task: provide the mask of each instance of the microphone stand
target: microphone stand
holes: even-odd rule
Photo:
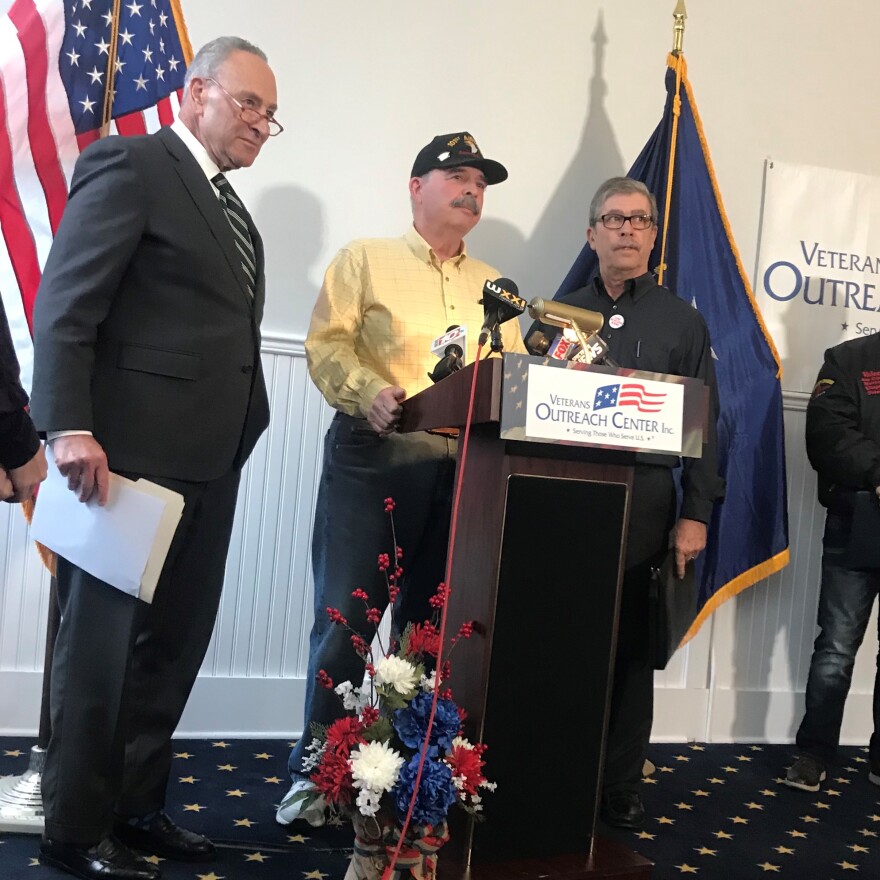
[[[28,769],[21,776],[0,779],[0,832],[33,833],[42,833],[44,826],[41,786],[41,780],[51,729],[49,706],[49,697],[51,686],[51,669],[54,646],[60,620],[60,613],[57,596],[56,579],[51,577],[41,706],[38,741],[31,749]]]

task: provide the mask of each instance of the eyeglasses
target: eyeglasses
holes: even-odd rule
[[[217,80],[211,77],[205,77],[205,79],[217,85],[221,90],[233,103],[240,110],[240,118],[246,123],[250,125],[257,125],[261,120],[267,123],[269,136],[276,136],[282,133],[284,130],[283,126],[275,119],[273,112],[263,113],[252,107],[245,106],[225,89]]]
[[[616,213],[608,213],[597,218],[607,229],[617,230],[622,228],[628,220],[634,230],[645,230],[651,228],[654,223],[654,219],[651,215],[643,214],[635,214],[630,216],[626,216]]]

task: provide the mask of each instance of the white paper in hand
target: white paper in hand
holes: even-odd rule
[[[111,473],[108,504],[101,508],[95,497],[83,504],[67,486],[67,482],[50,458],[47,479],[41,484],[31,527],[31,537],[89,573],[126,593],[150,603],[175,530],[183,510],[182,495],[145,480],[134,481]]]

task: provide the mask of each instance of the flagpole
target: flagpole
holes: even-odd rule
[[[101,138],[106,137],[109,132],[109,128],[112,117],[115,87],[116,62],[118,53],[118,42],[120,11],[121,0],[113,0],[113,6],[111,14],[111,26],[110,45],[108,53],[107,78],[107,84],[104,97],[102,117]]]
[[[678,0],[674,12],[673,45],[672,54],[676,72],[676,84],[673,108],[673,118],[668,167],[667,171],[660,262],[656,270],[658,283],[662,286],[666,267],[666,249],[672,193],[676,153],[678,126],[681,103],[679,96],[684,63],[683,50],[683,41],[687,14],[684,0]]]

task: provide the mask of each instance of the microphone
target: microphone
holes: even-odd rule
[[[526,301],[518,296],[518,286],[508,278],[500,278],[493,281],[488,280],[484,283],[481,302],[484,307],[484,322],[480,332],[479,344],[483,346],[492,333],[492,351],[502,351],[500,335],[497,331],[499,325],[523,313],[526,307]]]
[[[451,325],[443,336],[439,337],[432,342],[431,352],[440,359],[434,369],[428,373],[429,378],[435,383],[461,369],[464,364],[464,354],[466,350],[466,328],[459,325]]]
[[[585,333],[597,333],[604,326],[604,316],[598,312],[569,305],[561,302],[535,298],[528,305],[530,315],[541,322],[565,328],[575,328]]]

